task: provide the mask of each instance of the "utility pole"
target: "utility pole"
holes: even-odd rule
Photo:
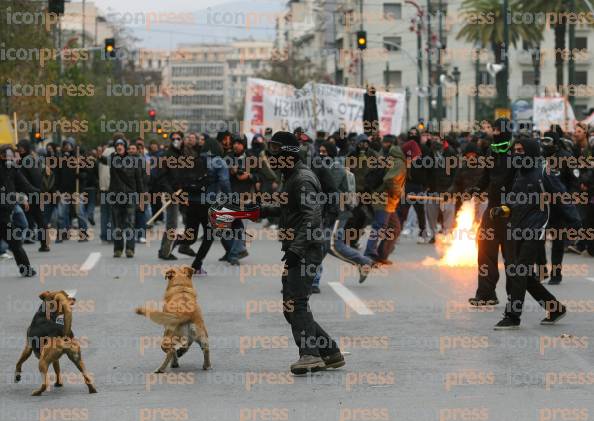
[[[364,89],[364,71],[363,54],[363,50],[359,49],[360,61],[360,87]],[[360,30],[362,31],[364,30],[363,21],[363,1],[365,0],[360,0]]]
[[[438,122],[438,130],[441,130],[441,124],[444,117],[443,96],[443,85],[441,81],[441,76],[443,72],[442,65],[443,32],[443,5],[442,0],[439,0],[438,5],[438,27],[439,43],[437,51],[437,70],[438,92],[437,104],[438,114],[437,118]]]
[[[476,51],[475,72],[475,88],[474,107],[475,111],[474,115],[474,119],[478,121],[480,101],[479,90],[481,80],[480,77],[480,58],[481,48],[477,47]]]
[[[86,0],[82,0],[82,49],[86,48],[85,47],[85,30],[86,10]]]
[[[573,87],[575,84],[575,61],[573,56],[573,52],[575,48],[575,24],[571,22],[568,22],[569,28],[569,46],[568,44],[570,55],[569,53],[568,68],[568,83],[569,87]],[[568,89],[569,102],[573,109],[575,102],[575,95],[572,94],[573,89]],[[575,0],[568,0],[569,5],[568,10],[572,11],[576,8]]]
[[[433,117],[433,104],[432,106],[433,98],[432,70],[432,51],[433,53],[432,44],[431,17],[432,9],[431,4],[431,0],[427,0],[427,37],[428,77],[428,86],[429,116],[428,121],[432,123]]]
[[[502,0],[502,7],[503,31],[503,44],[501,50],[503,69],[499,74],[501,75],[499,79],[501,86],[497,86],[499,90],[498,95],[498,106],[502,108],[509,109],[509,78],[510,74],[509,69],[509,25],[509,0]]]
[[[412,0],[405,0],[405,2],[414,6],[417,10],[416,23],[417,45],[417,93],[420,93],[419,89],[420,90],[422,86],[423,64],[422,41],[422,29],[423,19],[424,15],[422,10],[416,2]],[[422,118],[423,106],[423,97],[419,94],[417,96],[417,118]]]

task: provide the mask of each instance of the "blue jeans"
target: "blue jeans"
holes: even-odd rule
[[[59,233],[68,232],[71,227],[70,208],[70,204],[66,204],[60,199],[58,206],[58,229]]]
[[[135,237],[137,241],[140,238],[146,238],[147,221],[152,217],[152,210],[150,204],[144,204],[144,211],[136,210],[135,227]]]
[[[351,212],[344,212],[339,217],[337,221],[338,223],[335,227],[331,240],[330,251],[333,255],[343,261],[357,265],[369,265],[373,264],[373,260],[361,254],[358,250],[351,247],[345,243],[347,231],[345,231],[345,227],[352,215]]]
[[[240,253],[246,252],[245,241],[245,230],[243,222],[241,219],[235,219],[231,225],[232,235],[229,235],[229,233],[224,234],[221,242],[226,251],[226,253],[228,260],[237,260]]]
[[[26,237],[26,233],[29,229],[29,225],[25,214],[20,205],[15,205],[13,211],[12,216],[11,216],[14,227],[18,229],[15,231],[15,235],[19,241],[23,241]]]
[[[88,201],[86,207],[86,214],[88,220],[93,219],[94,221],[94,214],[96,205],[97,195],[97,190],[92,190],[85,192],[87,193]]]
[[[79,228],[81,231],[85,231],[88,229],[89,219],[90,212],[88,203],[83,205],[82,201],[80,204],[79,202],[78,213],[78,220]]]
[[[371,226],[371,230],[370,234],[364,254],[369,257],[375,260],[379,258],[379,253],[378,251],[380,242],[382,235],[382,231],[387,225],[390,214],[383,210],[374,210],[374,214],[373,219]]]
[[[112,229],[112,212],[111,205],[106,202],[104,195],[107,192],[101,192],[100,205],[100,239],[103,241],[111,241],[112,237],[111,231]]]

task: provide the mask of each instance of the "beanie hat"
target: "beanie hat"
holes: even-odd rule
[[[409,140],[408,142],[404,143],[401,148],[404,155],[408,158],[415,159],[422,155],[421,154],[421,149],[418,144],[418,143],[413,140]]]
[[[285,152],[294,153],[300,153],[300,145],[295,135],[289,132],[280,131],[274,134],[270,142],[279,143],[281,146],[281,151]]]
[[[361,134],[356,137],[356,143],[359,144],[363,142],[369,142],[369,137],[365,134]]]

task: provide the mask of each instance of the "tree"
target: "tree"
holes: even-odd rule
[[[490,46],[497,64],[501,64],[505,61],[503,54],[506,49],[504,43],[504,30],[505,18],[502,14],[501,0],[463,0],[461,7],[461,11],[467,22],[461,29],[457,35],[457,39],[464,39],[468,42],[485,46]],[[543,25],[518,23],[512,20],[509,23],[509,40],[511,45],[515,47],[521,40],[531,43],[537,43],[541,41],[543,36]],[[504,72],[498,72],[496,79],[497,92],[507,91],[508,83]],[[521,0],[510,0],[509,7],[511,13],[522,11]]]
[[[308,82],[328,82],[330,79],[328,75],[320,69],[316,69],[309,59],[297,59],[294,54],[288,54],[285,60],[272,60],[268,68],[258,73],[257,77],[291,85],[300,88]]]
[[[552,24],[554,31],[554,39],[556,78],[556,85],[561,87],[564,83],[564,63],[565,65],[564,52],[566,49],[566,36],[568,21],[564,17],[568,11],[578,13],[588,11],[587,7],[583,1],[561,0],[532,0],[524,2],[522,9],[523,12],[530,13],[536,16],[540,14],[545,16],[550,13],[558,17]]]

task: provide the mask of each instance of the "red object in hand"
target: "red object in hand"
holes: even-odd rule
[[[260,207],[257,205],[250,205],[244,205],[242,209],[235,205],[223,205],[211,207],[209,210],[209,220],[212,227],[216,229],[229,229],[234,221],[237,219],[248,219],[254,221],[260,219]]]

